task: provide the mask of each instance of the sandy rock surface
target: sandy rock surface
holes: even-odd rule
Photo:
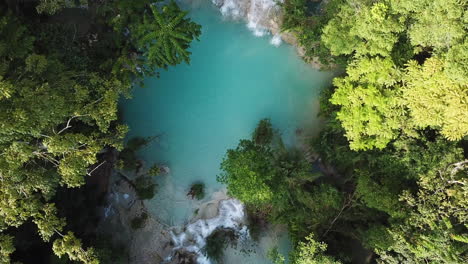
[[[111,235],[114,242],[122,244],[127,246],[129,250],[129,264],[151,264],[160,263],[171,254],[172,248],[171,238],[169,228],[147,213],[144,202],[136,198],[136,194],[130,183],[121,179],[117,179],[111,186],[110,192],[108,197],[109,205],[105,208],[103,219],[101,223],[101,229]],[[133,219],[142,215],[146,213],[148,217],[141,228],[136,229],[132,228],[131,224]]]

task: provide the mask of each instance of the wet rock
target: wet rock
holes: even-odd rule
[[[295,35],[290,32],[281,32],[281,28],[283,19],[283,10],[277,3],[275,0],[211,0],[220,10],[223,16],[236,20],[241,19],[245,20],[249,29],[257,36],[272,35],[271,44],[277,46],[283,41],[296,47],[296,51],[300,57],[305,57],[305,49],[301,47]],[[320,69],[322,66],[317,58],[307,58],[306,61],[314,68]],[[322,0],[313,0],[318,2]],[[278,1],[283,3],[283,0]]]
[[[218,214],[219,203],[224,200],[229,199],[225,192],[220,191],[212,194],[212,198],[211,200],[200,205],[197,212],[196,216],[190,222],[194,222],[200,219],[208,219],[216,217]]]
[[[175,252],[172,259],[169,263],[170,264],[197,264],[197,256],[195,253],[182,249],[180,249]]]
[[[160,263],[172,253],[172,247],[171,236],[167,226],[161,223],[149,214],[143,201],[138,200],[133,186],[127,181],[118,178],[111,186],[111,192],[108,198],[109,205],[104,212],[108,216],[103,218],[100,229],[105,233],[108,233],[116,243],[122,244],[127,246],[129,253],[129,264],[149,264]],[[148,215],[143,224],[136,229],[132,225],[132,221],[143,214]]]
[[[170,172],[170,168],[168,166],[162,165],[164,166],[160,166],[161,175],[162,174],[169,174]]]
[[[214,210],[214,204],[217,204],[217,213],[215,217],[207,218],[199,218],[195,221],[192,221],[177,232],[174,229],[172,238],[176,249],[183,249],[187,251],[192,252],[196,255],[196,258],[199,263],[206,263],[208,260],[207,256],[201,253],[206,245],[207,239],[215,230],[222,229],[231,229],[236,231],[240,235],[247,236],[248,231],[245,225],[244,226],[245,220],[244,207],[238,200],[232,199],[228,199],[226,200],[222,200],[213,203],[213,208],[211,205],[206,207],[210,210]],[[175,255],[169,258],[174,261]]]

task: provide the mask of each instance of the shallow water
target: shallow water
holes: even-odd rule
[[[219,172],[219,165],[227,149],[235,147],[240,139],[249,137],[259,120],[263,118],[270,118],[275,128],[279,129],[287,143],[295,144],[295,131],[300,128],[311,134],[318,132],[321,123],[316,116],[318,109],[318,96],[321,89],[330,83],[332,74],[314,70],[297,56],[293,47],[283,44],[278,47],[269,44],[271,37],[254,37],[243,22],[225,21],[215,7],[208,2],[192,8],[191,17],[202,26],[202,34],[199,42],[193,43],[191,65],[181,65],[162,72],[160,78],[146,78],[144,88],[136,88],[132,100],[123,101],[121,105],[124,119],[130,128],[129,138],[136,136],[150,136],[159,135],[157,139],[139,153],[149,164],[156,162],[169,166],[171,171],[169,175],[155,177],[159,185],[156,197],[147,203],[150,212],[167,224],[175,226],[187,223],[201,202],[190,200],[186,195],[191,184],[198,181],[205,183],[207,196],[204,201],[209,200],[212,193],[225,187],[216,182],[216,176]],[[261,263],[254,259],[244,259],[242,263]],[[237,259],[225,263],[239,263]],[[280,240],[285,241],[285,233]]]

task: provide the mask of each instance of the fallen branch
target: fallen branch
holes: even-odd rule
[[[331,229],[335,223],[339,218],[346,208],[350,205],[353,200],[354,194],[356,193],[353,193],[348,199],[341,209],[337,216],[335,217],[328,228],[322,236],[323,237],[325,237]]]
[[[105,163],[108,161],[105,160],[102,162],[89,172],[86,174],[89,176],[91,176],[91,174]]]

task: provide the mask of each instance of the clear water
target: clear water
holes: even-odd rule
[[[150,165],[155,162],[167,165],[171,171],[169,175],[157,176],[158,192],[155,198],[147,203],[150,212],[164,222],[172,226],[179,226],[188,222],[201,202],[188,199],[186,194],[192,183],[199,181],[205,183],[207,195],[204,201],[210,200],[210,194],[225,188],[216,181],[216,176],[219,172],[219,165],[227,149],[235,147],[240,139],[249,137],[259,120],[263,118],[270,118],[274,126],[282,132],[284,139],[292,145],[295,141],[295,131],[300,128],[312,134],[318,131],[320,123],[316,116],[318,109],[318,96],[321,89],[330,83],[333,74],[314,70],[297,56],[293,47],[284,44],[277,48],[269,43],[270,37],[259,38],[252,35],[245,24],[224,20],[217,9],[208,2],[192,7],[191,15],[194,20],[202,25],[202,34],[199,42],[193,43],[191,65],[181,65],[162,72],[160,78],[149,78],[145,80],[145,87],[135,89],[133,99],[124,101],[121,105],[124,118],[130,129],[129,137],[160,135],[157,139],[139,153]],[[264,253],[251,259],[242,256],[242,262],[230,252],[234,257],[228,263],[262,263],[257,259],[263,257]],[[287,241],[287,235],[281,234],[276,238],[264,239]]]

